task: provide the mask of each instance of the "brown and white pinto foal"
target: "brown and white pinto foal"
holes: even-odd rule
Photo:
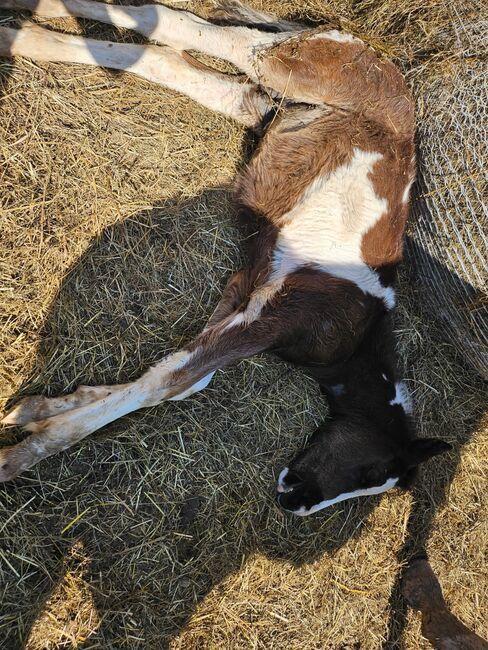
[[[166,357],[131,384],[80,388],[73,394],[57,398],[27,397],[2,420],[8,425],[21,425],[31,434],[18,444],[0,451],[0,480],[7,481],[42,459],[68,448],[102,426],[137,409],[184,398],[208,385],[215,371],[245,357],[267,351],[308,370],[330,398],[332,417],[313,435],[307,448],[279,475],[278,490],[281,506],[298,514],[308,514],[355,495],[377,494],[405,483],[420,462],[450,447],[439,440],[416,440],[409,424],[409,406],[404,386],[396,378],[390,313],[395,304],[394,275],[402,254],[402,240],[408,209],[410,188],[415,176],[413,103],[399,70],[391,63],[380,60],[369,46],[351,35],[285,23],[232,2],[219,11],[232,24],[216,25],[192,14],[157,5],[123,7],[82,0],[1,0],[0,6],[29,9],[48,17],[73,16],[91,18],[133,29],[166,46],[118,44],[61,34],[33,25],[17,30],[0,27],[0,55],[22,55],[39,60],[91,64],[126,70],[186,94],[202,104],[261,132],[262,140],[250,162],[238,176],[236,191],[237,212],[249,245],[249,266],[232,276],[217,307],[202,333],[180,351]],[[218,73],[185,53],[191,49],[228,60],[246,74],[244,78]]]

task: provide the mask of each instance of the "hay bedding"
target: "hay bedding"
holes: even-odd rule
[[[273,504],[274,476],[327,411],[313,383],[281,363],[256,357],[220,374],[202,395],[135,414],[0,488],[0,647],[7,649],[98,648],[329,648],[333,649],[424,648],[416,616],[406,611],[398,593],[397,573],[404,559],[425,543],[453,610],[480,634],[488,635],[487,531],[485,386],[426,312],[415,269],[407,267],[401,280],[398,320],[399,348],[416,402],[421,435],[441,435],[454,444],[453,454],[426,466],[414,495],[391,493],[382,498],[346,503],[305,520],[285,516]],[[129,76],[78,66],[40,64],[19,60],[2,62],[2,192],[0,283],[2,400],[42,390],[52,394],[83,384],[134,378],[153,361],[192,337],[204,324],[227,274],[240,266],[239,236],[232,223],[228,188],[243,155],[243,130],[181,97]],[[480,84],[487,82],[482,53],[453,46],[453,19],[482,18],[482,5],[413,0],[307,2],[257,3],[281,15],[340,24],[366,38],[401,62],[416,92],[420,119],[427,115],[427,90],[453,78],[451,72],[467,52]],[[58,20],[52,26],[101,38],[133,39],[133,35],[85,21]],[[479,197],[483,187],[472,182],[469,197]],[[8,430],[3,439],[10,443],[22,433]],[[207,7],[195,2],[190,8],[203,12]]]

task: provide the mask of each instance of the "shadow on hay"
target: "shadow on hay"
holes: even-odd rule
[[[255,552],[298,566],[338,550],[347,540],[359,536],[378,498],[370,498],[346,503],[304,520],[282,514],[273,503],[276,474],[300,445],[306,432],[299,432],[293,449],[280,447],[274,440],[259,441],[259,430],[249,439],[236,442],[236,429],[222,430],[221,442],[243,456],[259,458],[259,471],[265,475],[264,486],[246,485],[237,493],[224,466],[216,497],[210,504],[205,495],[205,484],[188,478],[183,497],[151,474],[151,467],[162,454],[178,450],[182,434],[205,474],[206,455],[216,451],[205,439],[205,430],[211,431],[214,421],[205,419],[205,404],[216,388],[211,388],[180,406],[172,402],[118,421],[74,449],[41,462],[37,469],[0,488],[0,501],[12,512],[29,502],[28,508],[3,525],[4,553],[9,557],[29,556],[39,571],[29,566],[22,578],[22,597],[15,597],[15,584],[10,585],[10,598],[4,598],[4,610],[10,608],[12,624],[1,645],[6,648],[25,648],[33,624],[68,569],[71,549],[81,543],[90,560],[83,576],[89,586],[101,622],[96,634],[69,647],[78,648],[119,648],[130,616],[145,640],[134,638],[132,648],[164,648],[185,624],[200,600]],[[157,307],[179,288],[172,286],[172,274],[183,240],[194,242],[194,255],[200,255],[198,213],[220,213],[229,200],[225,191],[211,190],[188,201],[172,201],[106,229],[78,261],[60,290],[46,320],[32,378],[11,401],[15,402],[24,393],[36,393],[47,385],[51,394],[74,388],[74,384],[130,380],[169,350],[165,346],[177,347],[200,331],[218,298],[218,284],[226,281],[218,269],[208,266],[209,279],[218,278],[208,291],[188,284],[173,305],[164,305],[174,322],[162,321]],[[451,440],[456,450],[441,460],[430,491],[419,482],[413,492],[414,503],[399,559],[402,563],[425,547],[437,508],[442,504],[457,467],[461,449],[477,426],[473,420],[459,439]],[[170,558],[165,575],[152,561],[146,549],[139,561],[122,562],[144,541],[147,523],[165,519],[160,541],[155,540],[155,558],[164,546]],[[406,606],[399,592],[399,575],[390,598],[388,637],[383,648],[402,648]],[[138,507],[123,520],[124,497],[142,487]],[[275,390],[273,385],[290,371],[284,363],[269,385],[257,385],[258,392]],[[240,417],[232,396],[220,402],[229,410],[231,421]],[[197,418],[204,437],[192,441],[187,435]],[[177,424],[167,433],[165,423],[174,416]],[[186,311],[186,322],[178,326],[178,311]],[[151,491],[160,495],[159,503],[144,496]],[[7,444],[17,440],[21,434],[7,433]],[[70,360],[70,346],[77,346],[77,356]],[[432,435],[449,436],[449,432],[433,430]],[[239,513],[228,512],[229,502]],[[154,259],[161,259],[161,268],[155,267]],[[163,293],[154,293],[155,282]],[[99,340],[102,331],[108,343]]]
[[[222,469],[215,503],[207,504],[198,484],[189,485],[165,523],[179,536],[168,551],[174,562],[167,565],[176,575],[158,576],[158,589],[144,587],[144,574],[154,572],[145,552],[140,565],[118,563],[118,559],[142,540],[140,535],[121,523],[106,529],[104,521],[125,506],[108,503],[118,494],[123,503],[125,495],[136,489],[142,472],[151,486],[152,446],[156,455],[179,449],[180,442],[173,423],[169,435],[164,431],[174,412],[180,432],[189,447],[188,430],[192,428],[192,411],[201,412],[201,428],[211,431],[215,423],[205,419],[205,404],[215,389],[211,387],[195,398],[181,403],[168,403],[122,420],[89,437],[77,449],[49,458],[11,483],[0,486],[0,503],[10,510],[29,504],[20,516],[26,526],[19,532],[7,522],[4,532],[4,554],[34,557],[44,570],[28,572],[22,587],[22,600],[11,597],[12,625],[1,647],[25,647],[32,626],[73,562],[70,558],[71,549],[80,543],[90,557],[86,575],[101,622],[98,632],[76,648],[119,647],[125,617],[129,610],[147,639],[131,648],[163,647],[184,626],[199,601],[226,576],[239,570],[244,560],[256,552],[298,565],[335,551],[350,538],[360,534],[361,527],[377,501],[373,499],[306,520],[285,516],[273,502],[277,474],[303,441],[298,439],[293,449],[281,449],[275,442],[270,449],[259,440],[259,431],[253,432],[255,451],[260,455],[260,470],[266,474],[265,496],[253,496],[253,485],[246,485],[244,495],[237,494],[230,475]],[[195,257],[204,254],[195,238],[200,225],[192,218],[203,210],[222,213],[222,204],[229,201],[226,192],[211,190],[189,201],[172,201],[106,229],[77,262],[61,288],[44,323],[38,355],[29,380],[10,401],[12,405],[24,394],[48,390],[51,395],[74,388],[74,382],[94,384],[132,379],[170,350],[165,345],[175,348],[201,331],[219,297],[215,284],[207,296],[199,287],[176,287],[172,272],[183,237],[195,243]],[[160,484],[161,505],[142,496],[131,524],[144,526],[145,519],[162,519],[166,504],[178,497]],[[114,434],[133,424],[137,427],[137,438],[147,436],[148,456],[131,437],[113,447]],[[160,321],[154,303],[179,290],[187,294],[165,308],[174,322]],[[222,434],[236,454],[246,455],[245,441],[236,441],[237,430],[231,426]],[[290,372],[283,363],[269,384],[252,387],[260,393],[270,390]],[[84,510],[88,491],[95,515],[85,514],[63,534],[62,530]],[[196,452],[205,474],[206,454],[216,453],[204,440]],[[228,506],[231,502],[236,509],[251,504],[251,510],[238,523]],[[209,535],[209,518],[220,518],[219,505],[227,507],[214,536]],[[223,403],[233,420],[240,418],[231,394]],[[154,294],[155,272],[159,281],[169,286],[162,298]],[[12,444],[24,435],[7,429],[4,444]],[[114,454],[124,453],[124,461],[116,472],[111,471]],[[154,267],[153,252],[163,260],[160,269]],[[186,312],[185,323],[178,325],[178,310]],[[173,229],[175,215],[182,225],[177,234]],[[209,280],[221,273],[208,268]],[[102,331],[108,342],[98,346]],[[70,361],[70,346],[77,349]],[[137,464],[136,477],[130,465]],[[217,282],[224,286],[225,274]],[[193,305],[194,321],[188,310]],[[236,422],[245,429],[247,422]]]
[[[446,437],[453,445],[453,451],[444,458],[438,472],[430,474],[433,481],[432,490],[427,490],[420,480],[412,488],[412,507],[406,529],[405,539],[397,559],[404,568],[413,557],[426,555],[426,547],[438,508],[445,502],[461,456],[463,446],[469,442],[480,423],[479,416],[474,415],[465,424],[464,430],[453,439],[450,431],[431,432]],[[426,284],[430,291],[434,290],[432,278],[447,277],[452,286],[462,287],[462,292],[475,298],[481,298],[481,292],[461,278],[448,267],[437,260],[418,242],[408,237],[406,249],[406,262],[409,284],[414,286],[419,280],[414,261],[422,257],[426,261],[431,272],[431,277],[422,277],[419,310],[423,311],[426,318],[432,320],[434,315],[430,310],[435,304],[429,302]],[[390,610],[387,635],[381,650],[387,650],[395,648],[404,649],[402,638],[407,622],[407,603],[401,592],[403,572],[400,568],[392,589],[389,601]],[[457,358],[456,367],[459,373],[465,375],[474,375],[469,359]],[[436,327],[440,326],[437,320]],[[450,404],[446,403],[447,410]]]

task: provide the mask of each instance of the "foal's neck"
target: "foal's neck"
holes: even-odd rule
[[[403,422],[410,413],[410,408],[406,388],[399,378],[397,368],[397,358],[392,320],[389,314],[383,314],[372,322],[360,344],[350,358],[333,367],[310,373],[316,378],[324,392],[329,398],[332,415],[343,415],[364,417],[384,430]]]

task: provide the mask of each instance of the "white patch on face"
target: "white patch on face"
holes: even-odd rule
[[[317,177],[306,190],[293,209],[282,217],[282,223],[274,253],[271,279],[276,281],[306,265],[314,266],[327,273],[353,282],[364,292],[382,299],[389,310],[395,303],[395,295],[392,287],[383,287],[378,276],[362,259],[361,246],[363,237],[379,220],[388,208],[388,200],[377,196],[369,176],[376,162],[383,156],[376,152],[365,152],[355,147],[353,158],[348,164],[338,167],[332,173]]]
[[[413,409],[412,401],[408,392],[408,390],[404,382],[395,382],[395,389],[396,391],[394,399],[390,401],[390,405],[398,405],[402,406],[406,414],[411,414]]]
[[[280,493],[285,493],[291,491],[292,488],[288,487],[284,484],[284,480],[287,475],[289,471],[289,467],[285,467],[280,473],[278,479],[277,492]]]
[[[195,393],[200,391],[206,388],[215,374],[215,370],[199,380],[189,388],[183,392],[172,397],[167,400],[170,401],[179,401],[184,399]]]
[[[313,506],[308,511],[303,505],[298,511],[290,511],[299,516],[307,516],[321,510],[329,507],[343,501],[353,498],[363,496],[377,495],[387,491],[395,486],[400,478],[390,478],[382,485],[365,489],[361,489],[351,492],[341,494],[333,499],[323,501]]]
[[[329,31],[320,33],[312,36],[310,40],[319,39],[325,39],[334,41],[340,43],[361,43],[361,40],[348,33],[337,31],[339,30],[331,30]]]
[[[383,372],[382,377],[385,381],[388,381],[388,378],[387,377]]]

